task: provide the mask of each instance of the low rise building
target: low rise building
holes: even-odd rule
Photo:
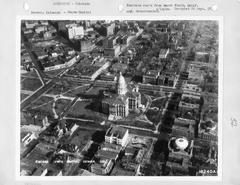
[[[146,84],[151,84],[155,85],[157,84],[157,80],[160,74],[160,72],[156,70],[150,70],[144,75],[143,76],[143,83]]]
[[[195,135],[194,136],[195,132],[195,126],[196,122],[195,120],[187,119],[179,117],[177,118],[175,118],[173,127],[172,128],[172,135],[175,136],[183,136],[189,139],[193,139]]]
[[[176,85],[177,81],[177,76],[174,74],[168,73],[164,73],[166,74],[162,74],[158,77],[157,82],[157,84],[160,85],[174,87]]]
[[[111,126],[108,130],[105,136],[105,141],[111,143],[123,146],[126,146],[127,142],[128,141],[129,133],[128,129],[122,128],[124,127],[115,126]]]
[[[30,20],[23,22],[25,23],[25,27],[28,29],[31,29],[38,25],[38,21],[36,20]]]
[[[76,69],[78,71],[72,70],[74,71],[70,72],[71,75],[71,73],[79,75],[80,73],[80,78],[83,79],[85,79],[93,81],[105,70],[111,65],[110,61],[105,58],[97,58],[95,59],[90,61],[88,60],[84,62],[84,61],[78,65]]]
[[[32,141],[37,139],[38,138],[35,133],[30,133],[26,134],[26,136],[24,138],[23,137],[21,141],[25,144],[23,145],[26,146]]]
[[[193,110],[197,112],[199,111],[199,106],[200,108],[199,104],[185,103],[187,102],[181,101],[180,101],[178,106],[179,110],[179,111],[183,112],[192,111]]]
[[[35,33],[39,34],[40,33],[46,31],[47,31],[47,26],[43,25],[37,25],[39,26],[35,26],[34,29]]]
[[[217,123],[212,120],[207,120],[205,121],[201,120],[201,121],[198,128],[198,137],[204,140],[211,141],[216,141],[218,140],[217,127]]]
[[[169,53],[169,49],[161,49],[159,53],[159,59],[166,59]]]
[[[114,163],[112,159],[105,159],[107,160],[102,160],[98,163],[95,163],[91,165],[91,172],[98,175],[106,175],[110,172],[113,167]]]
[[[128,67],[127,64],[121,63],[116,63],[114,64],[113,64],[111,68],[112,68],[113,72],[118,73],[120,72],[124,74]]]
[[[92,41],[94,40],[88,39],[83,39],[81,40],[80,41],[80,48],[81,52],[88,52],[94,49],[95,45],[96,44]]]
[[[195,59],[196,61],[200,61],[206,63],[210,62],[209,61],[209,53],[207,52],[206,52],[199,51],[195,52]]]
[[[119,45],[115,45],[111,48],[105,48],[104,51],[104,55],[114,57],[116,57],[120,54],[121,50],[121,46]]]
[[[200,95],[197,95],[193,93],[183,93],[181,97],[181,101],[188,103],[197,104],[201,103],[200,102],[200,98],[201,99]]]

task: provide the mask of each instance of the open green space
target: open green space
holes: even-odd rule
[[[24,90],[34,91],[41,87],[42,85],[41,81],[39,79],[33,78],[27,78],[21,81],[21,89]]]
[[[100,103],[91,102],[91,100],[89,101],[79,101],[74,104],[70,109],[68,112],[67,116],[69,117],[78,118],[93,120],[97,122],[101,122],[107,119],[107,115],[100,113],[99,110],[93,109],[93,105],[99,104]]]
[[[120,125],[124,125],[136,127],[148,129],[150,129],[154,130],[155,128],[155,126],[150,124],[150,123],[145,122],[137,120],[135,121],[116,121],[116,123]]]
[[[24,100],[25,98],[29,96],[29,95],[21,93],[20,96],[20,101]]]

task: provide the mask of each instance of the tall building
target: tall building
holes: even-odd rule
[[[82,37],[84,36],[84,30],[83,26],[80,26],[76,24],[70,24],[65,26],[67,27],[68,38],[71,39]]]
[[[124,77],[123,77],[121,71],[118,79],[116,93],[107,94],[109,95],[103,99],[102,104],[102,111],[107,114],[109,114],[110,117],[117,118],[127,117],[129,113],[129,111],[137,111],[138,108],[141,102],[141,95],[138,90],[138,86],[135,86],[131,87],[127,85]]]

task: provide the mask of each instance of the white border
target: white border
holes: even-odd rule
[[[144,17],[136,16],[72,16],[45,16],[47,15],[40,16],[25,15],[23,16],[17,16],[16,23],[16,88],[17,92],[16,99],[16,140],[16,158],[15,165],[16,169],[15,174],[15,180],[20,181],[74,181],[85,180],[91,181],[106,180],[108,181],[117,180],[125,182],[126,181],[140,181],[144,180],[153,181],[194,181],[222,181],[222,135],[223,113],[223,48],[223,16],[158,16],[142,16]],[[50,176],[46,177],[36,176],[20,176],[20,111],[20,57],[21,41],[20,43],[21,35],[21,20],[214,20],[218,21],[219,25],[219,39],[218,58],[219,56],[218,65],[219,76],[218,83],[218,176],[91,176],[91,178],[88,176]]]

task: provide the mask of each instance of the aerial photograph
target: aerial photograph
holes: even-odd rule
[[[20,64],[20,100],[19,147],[19,176],[218,176],[219,158],[218,118],[219,40],[219,20],[21,20],[21,32],[19,60]]]

